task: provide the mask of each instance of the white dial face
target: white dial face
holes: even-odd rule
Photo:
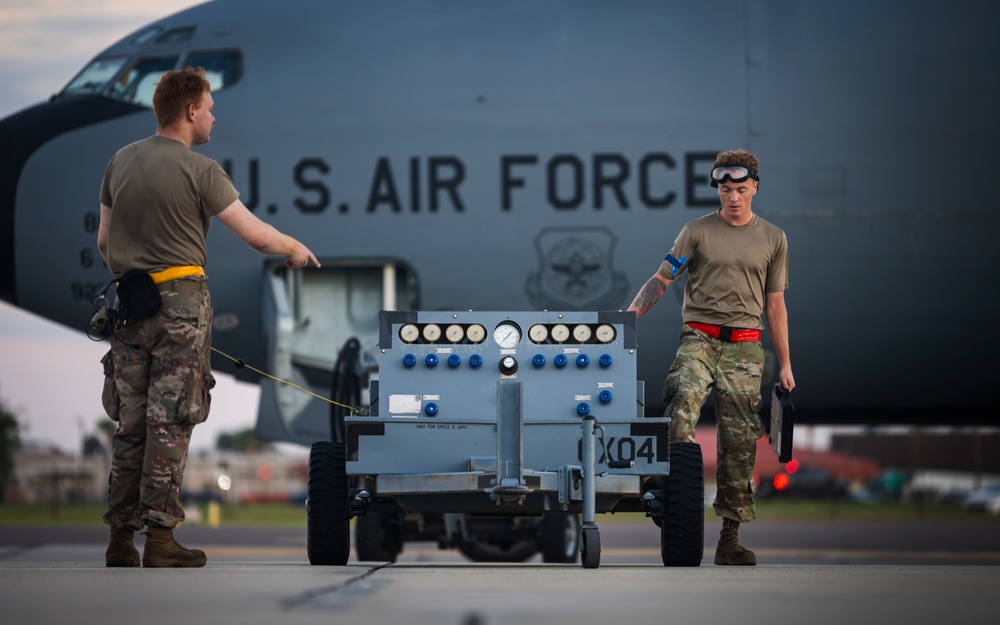
[[[615,331],[612,325],[606,324],[601,324],[596,331],[596,336],[599,341],[603,343],[611,343],[615,338]]]
[[[440,338],[441,334],[441,329],[439,325],[433,323],[425,325],[423,331],[423,335],[424,339],[430,342],[435,342]]]
[[[535,324],[529,328],[529,338],[535,343],[542,343],[548,338],[548,330],[543,324]]]
[[[460,325],[452,324],[445,329],[445,336],[450,342],[455,343],[461,342],[465,335],[464,329]]]
[[[413,324],[404,324],[399,331],[400,338],[407,343],[412,343],[418,339],[419,335],[419,330],[417,326]]]
[[[562,343],[569,339],[570,333],[569,328],[564,324],[558,324],[552,327],[551,333],[552,339],[558,343]]]
[[[482,325],[478,324],[473,324],[466,330],[466,335],[470,342],[475,343],[480,343],[485,339],[486,331]]]
[[[575,341],[581,343],[587,342],[592,337],[592,330],[588,325],[582,324],[577,324],[573,330],[573,336]]]
[[[501,322],[495,329],[493,335],[495,342],[502,348],[513,348],[520,342],[521,336],[520,328],[512,322]]]

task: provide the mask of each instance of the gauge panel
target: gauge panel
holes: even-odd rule
[[[491,336],[494,343],[504,349],[514,349],[526,338],[533,344],[540,345],[567,344],[567,345],[606,344],[614,343],[618,337],[618,331],[615,326],[609,323],[595,323],[591,322],[573,323],[570,319],[553,323],[549,322],[538,322],[527,325],[528,331],[526,337],[522,333],[521,326],[511,318],[506,318],[496,324],[490,334],[481,323],[437,322],[418,323],[407,322],[398,328],[398,335],[402,342],[410,344],[479,344]],[[455,314],[456,321],[460,318]]]

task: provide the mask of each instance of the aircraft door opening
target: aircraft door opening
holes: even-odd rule
[[[276,262],[265,271],[263,324],[269,370],[275,377],[285,380],[321,397],[346,398],[354,395],[345,390],[345,369],[357,394],[357,402],[368,405],[368,379],[377,372],[378,324],[379,310],[414,310],[419,307],[417,278],[411,268],[394,260],[365,259],[354,261],[323,261],[323,267],[291,270]],[[262,389],[256,432],[262,438],[310,445],[317,440],[337,440],[339,434],[330,422],[343,418],[331,404],[292,386],[265,379]],[[341,352],[350,356],[350,362],[337,362]]]

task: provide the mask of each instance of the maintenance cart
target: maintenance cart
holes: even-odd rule
[[[416,531],[445,545],[456,545],[473,559],[514,561],[540,550],[546,562],[574,562],[579,551],[584,568],[599,567],[601,547],[596,513],[644,512],[661,528],[661,555],[665,566],[699,566],[704,552],[704,482],[700,447],[693,443],[669,444],[669,419],[643,416],[644,383],[636,379],[637,339],[633,312],[561,312],[381,311],[378,378],[371,380],[369,411],[344,418],[342,442],[316,441],[310,451],[308,487],[308,557],[313,565],[345,565],[350,555],[350,520],[355,517],[358,559],[393,560]],[[416,515],[421,521],[408,533],[405,520]]]

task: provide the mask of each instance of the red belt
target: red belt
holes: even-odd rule
[[[708,335],[726,342],[755,342],[760,341],[760,330],[756,329],[736,328],[696,322],[688,322],[687,325]]]

